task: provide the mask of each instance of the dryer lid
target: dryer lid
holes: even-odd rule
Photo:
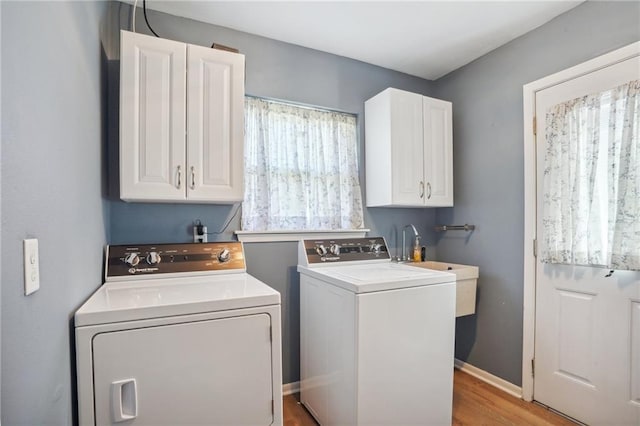
[[[280,304],[280,293],[248,274],[237,274],[176,278],[165,278],[153,280],[130,281],[107,283],[100,287],[75,314],[75,323],[76,327],[91,325],[211,312]]]

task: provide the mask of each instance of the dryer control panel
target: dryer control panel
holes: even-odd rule
[[[383,237],[363,238],[303,240],[300,247],[304,247],[304,255],[308,264],[321,263],[329,263],[351,261],[360,261],[376,259],[390,259],[386,243]]]
[[[111,278],[184,273],[225,271],[223,272],[245,271],[245,263],[242,243],[234,241],[230,242],[169,244],[123,245],[114,245],[106,247],[105,277],[108,282]]]

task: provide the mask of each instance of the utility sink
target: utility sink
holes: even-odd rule
[[[449,272],[456,275],[456,317],[470,315],[475,313],[477,282],[479,274],[479,268],[476,266],[464,265],[444,262],[432,261],[410,263],[410,265],[429,269]]]

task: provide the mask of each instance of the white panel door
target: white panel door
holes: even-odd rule
[[[587,424],[628,425],[640,425],[640,272],[628,271],[616,271],[609,276],[609,270],[592,267],[542,264],[538,259],[536,269],[536,303],[534,399]],[[561,102],[610,89],[640,77],[640,63],[637,57],[541,91],[536,94],[537,138],[537,215],[538,242],[542,239],[541,207],[544,166],[545,134],[545,116],[548,108]]]
[[[244,134],[244,55],[198,46],[188,45],[188,134],[187,138],[188,172],[188,198],[192,201],[223,202],[231,203],[243,201]]]
[[[97,426],[119,424],[158,426],[193,425],[270,425],[273,421],[272,401],[271,320],[267,313],[247,316],[144,328],[98,334],[93,340],[95,415]],[[132,417],[127,423],[116,423],[118,419]]]
[[[123,200],[143,200],[152,201],[185,199],[185,162],[186,44],[129,32],[121,30],[120,107],[120,195]]]
[[[423,153],[424,146],[423,133],[422,96],[418,94],[397,90],[392,90],[391,95],[391,122],[392,187],[393,204],[401,206],[424,206],[424,195],[425,191]]]
[[[425,192],[425,206],[440,207],[453,206],[453,155],[452,132],[452,106],[450,102],[427,97],[423,97],[424,148]]]

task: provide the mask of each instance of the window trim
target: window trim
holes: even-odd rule
[[[523,85],[524,151],[524,254],[523,270],[524,268],[523,317],[522,376],[522,398],[526,401],[532,401],[534,396],[534,382],[531,362],[535,354],[534,340],[535,334],[535,276],[536,258],[534,254],[534,248],[536,244],[536,182],[536,169],[535,162],[536,154],[534,129],[535,105],[535,93],[541,90],[590,73],[597,70],[633,57],[640,55],[640,42],[635,42],[628,45],[574,66]]]
[[[253,243],[258,242],[269,242],[298,241],[302,239],[322,239],[345,238],[363,238],[371,230],[365,227],[360,229],[323,230],[282,230],[260,231],[248,231],[238,230],[234,232],[239,242]]]
[[[266,96],[253,95],[249,94],[245,94],[245,98],[250,98],[263,100],[274,103],[279,103],[279,104],[295,106],[300,108],[314,110],[344,114],[352,115],[356,117],[356,123],[358,127],[359,120],[358,122],[359,114],[354,112],[340,109],[299,102]]]

